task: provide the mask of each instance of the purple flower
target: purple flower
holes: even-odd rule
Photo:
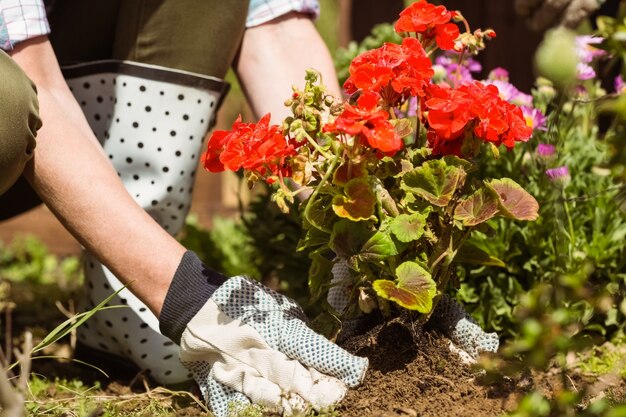
[[[542,143],[539,143],[537,147],[536,152],[539,157],[545,158],[549,158],[555,155],[556,149],[554,145]]]
[[[585,63],[581,62],[580,61],[577,65],[577,78],[580,80],[587,80],[592,79],[596,77],[596,73],[594,69],[589,65]]]
[[[495,68],[489,73],[488,78],[490,80],[498,80],[506,82],[510,81],[509,80],[509,74],[507,70],[501,67],[496,67],[498,68]]]
[[[547,119],[545,115],[538,109],[532,107],[526,106],[521,106],[522,114],[523,114],[527,124],[529,126],[534,130],[547,131],[546,123]]]
[[[498,88],[500,95],[502,99],[516,105],[521,106],[532,107],[532,96],[531,96],[520,91],[512,84],[508,82],[497,79],[488,79],[483,81],[486,84],[490,84],[494,85]]]
[[[459,54],[449,53],[438,56],[435,60],[435,65],[444,69],[448,83],[453,87],[465,82],[470,82],[474,80],[472,73],[480,72],[482,68],[479,62],[471,58],[465,58],[459,66]]]
[[[397,117],[400,118],[409,117],[413,117],[417,115],[417,97],[412,96],[402,107],[402,109],[395,108],[394,110]]]
[[[559,184],[563,184],[567,182],[570,178],[570,174],[567,166],[558,167],[549,169],[548,168],[545,172],[549,179],[553,182]]]
[[[604,38],[588,35],[576,36],[576,51],[580,62],[577,65],[578,78],[581,80],[586,80],[594,78],[596,75],[595,71],[589,64],[596,58],[606,55],[606,52],[591,45],[600,44]]]

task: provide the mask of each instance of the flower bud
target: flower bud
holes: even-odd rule
[[[576,39],[575,32],[564,28],[557,28],[547,32],[543,40],[539,46],[535,55],[535,65],[537,70],[540,75],[550,80],[556,85],[562,88],[577,80],[577,71],[578,57],[576,49]]]
[[[550,180],[552,182],[556,185],[564,188],[569,182],[570,178],[570,174],[567,166],[562,166],[560,167],[552,168],[545,171],[546,174]]]

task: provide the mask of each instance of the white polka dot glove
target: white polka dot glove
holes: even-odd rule
[[[307,327],[302,309],[292,300],[271,290],[259,283],[244,277],[223,278],[208,270],[192,252],[186,252],[168,292],[160,318],[162,332],[180,344],[180,359],[193,374],[209,406],[217,417],[225,417],[249,403],[263,405],[289,416],[310,409],[321,410],[340,401],[349,387],[361,384],[368,366],[368,360],[350,354]],[[209,295],[198,309],[202,295]]]
[[[437,304],[430,319],[431,322],[450,338],[450,340],[463,352],[458,352],[464,362],[474,362],[478,357],[481,352],[497,352],[499,345],[499,340],[496,332],[486,333],[464,309],[459,303],[444,294]]]
[[[451,349],[458,353],[463,361],[467,363],[475,361],[481,352],[496,352],[499,346],[499,340],[496,333],[486,333],[469,315],[460,304],[444,294],[437,304],[429,322],[442,331],[454,344]],[[350,284],[352,280],[351,273],[347,263],[344,259],[339,259],[334,264],[332,270],[333,277],[327,298],[328,304],[340,314],[344,311],[348,304],[351,291]]]

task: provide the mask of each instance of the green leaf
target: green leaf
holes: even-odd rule
[[[462,222],[466,226],[474,226],[484,222],[495,216],[499,210],[498,197],[491,189],[480,188],[470,196],[460,202],[455,208],[454,215],[454,219]]]
[[[327,245],[329,241],[330,234],[319,229],[314,227],[305,227],[306,233],[304,237],[299,240],[297,246],[296,251],[302,251],[308,248],[312,248]]]
[[[507,266],[504,262],[496,257],[492,256],[483,250],[472,244],[466,242],[461,247],[454,258],[454,261],[458,263],[463,263],[503,267]]]
[[[398,255],[398,252],[395,244],[389,233],[390,232],[377,231],[362,247],[358,254],[358,259],[365,261],[381,261],[390,256]]]
[[[423,235],[425,228],[427,215],[429,214],[416,213],[412,214],[403,214],[393,218],[390,224],[390,229],[399,241],[406,243],[418,240]]]
[[[331,271],[333,262],[323,255],[325,251],[314,251],[309,254],[309,257],[312,261],[309,270],[308,278],[309,290],[313,298],[316,299],[320,297],[323,291],[324,285],[331,281],[332,275]]]
[[[360,221],[364,220],[375,219],[374,213],[376,202],[376,195],[370,183],[367,178],[354,178],[348,182],[344,188],[344,195],[336,195],[332,201],[332,206],[333,210],[337,216],[355,221]]]
[[[360,253],[363,246],[375,233],[362,227],[360,223],[353,222],[349,220],[339,220],[334,226],[330,237],[329,246],[335,253],[337,256],[348,259],[352,256]]]
[[[525,190],[517,183],[509,178],[504,178],[500,179],[494,179],[485,183],[491,189],[496,192],[498,197],[500,214],[506,217],[518,220],[527,220],[532,221],[538,218],[539,205],[535,198]]]
[[[380,297],[393,301],[405,308],[418,311],[421,313],[428,313],[432,308],[432,301],[436,294],[436,284],[429,272],[418,264],[410,261],[399,265],[396,269],[397,280],[395,282],[390,280],[377,280],[373,282],[373,288]]]
[[[436,206],[443,207],[447,206],[457,189],[463,185],[467,174],[463,168],[447,164],[444,160],[436,159],[426,162],[422,165],[409,172],[404,176],[400,187],[407,192],[416,194],[430,203]]]
[[[336,218],[334,213],[330,206],[332,199],[331,195],[322,195],[317,197],[315,201],[312,204],[307,220],[315,227],[321,230],[328,230],[332,228],[333,223]]]

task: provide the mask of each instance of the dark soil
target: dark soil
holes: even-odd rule
[[[336,410],[340,417],[434,417],[460,416],[479,417],[502,416],[515,409],[522,396],[533,390],[538,390],[550,397],[562,389],[577,390],[595,381],[583,379],[581,374],[573,372],[566,378],[570,385],[563,388],[562,379],[556,371],[500,379],[497,383],[484,383],[483,372],[462,363],[457,355],[450,350],[448,339],[436,330],[425,329],[405,319],[397,319],[385,324],[380,324],[368,331],[339,343],[352,353],[370,358],[370,367],[363,385],[350,391]],[[173,398],[135,370],[110,362],[108,367],[109,379],[91,368],[76,363],[41,360],[33,362],[33,371],[52,380],[56,377],[67,378],[78,378],[88,384],[99,381],[101,388],[91,394],[119,398],[126,407],[141,409],[149,398],[160,397],[173,414],[190,417],[206,416],[205,411],[188,396]],[[609,384],[611,390],[619,396],[626,394],[625,381],[619,377],[616,382]],[[92,364],[96,358],[82,357]],[[99,365],[103,365],[101,361],[95,361]]]
[[[370,368],[363,385],[349,392],[340,407],[341,417],[354,417],[369,416],[376,417],[415,416],[431,417],[452,416],[500,416],[514,407],[522,390],[509,387],[492,387],[481,385],[477,380],[479,373],[461,362],[457,354],[450,351],[448,340],[436,331],[424,331],[419,327],[397,321],[377,326],[366,334],[349,339],[343,344],[346,349],[360,356],[367,356],[370,360]]]

